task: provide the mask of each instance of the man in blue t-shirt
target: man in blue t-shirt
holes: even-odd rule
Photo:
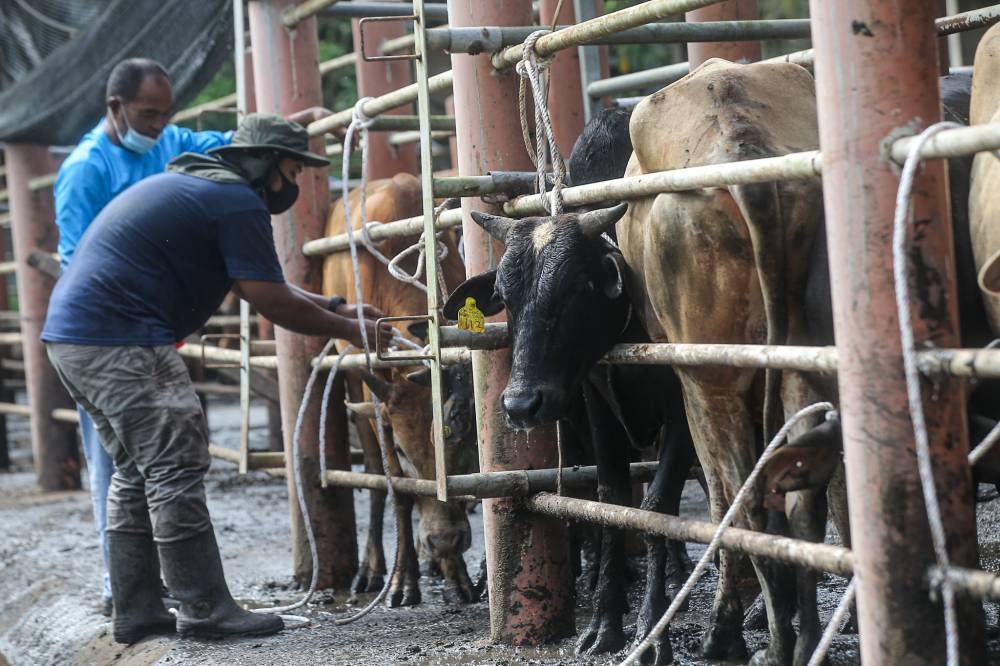
[[[167,72],[160,64],[150,59],[132,58],[121,62],[113,68],[106,85],[107,113],[99,124],[87,133],[60,167],[55,187],[56,222],[60,232],[58,248],[62,269],[66,269],[83,234],[100,211],[116,196],[140,180],[162,172],[170,160],[185,152],[201,152],[230,143],[232,132],[195,132],[169,123],[173,105],[172,88]],[[81,438],[86,461],[96,529],[99,534],[104,564],[102,613],[110,617],[112,607],[110,581],[107,571],[107,541],[104,534],[106,519],[106,500],[113,467],[112,461],[102,448],[94,425],[84,409],[78,405]]]
[[[342,338],[356,345],[390,341],[391,331],[366,318],[359,327],[342,298],[327,299],[285,283],[273,242],[269,215],[286,211],[299,195],[295,181],[304,166],[324,166],[329,161],[308,151],[308,134],[302,126],[275,116],[252,114],[243,119],[231,145],[212,149],[208,155],[185,154],[172,162],[167,173],[146,178],[113,200],[98,215],[77,248],[74,259],[54,289],[42,335],[49,357],[71,395],[92,416],[104,447],[116,464],[108,499],[107,531],[116,641],[130,644],[149,634],[175,631],[174,617],[162,606],[156,553],[171,594],[180,601],[175,628],[182,636],[266,635],[283,627],[279,617],[249,613],[237,607],[229,593],[205,500],[204,476],[210,464],[206,422],[186,368],[173,345],[202,326],[232,288],[275,324],[302,334]],[[369,317],[381,315],[369,307]]]

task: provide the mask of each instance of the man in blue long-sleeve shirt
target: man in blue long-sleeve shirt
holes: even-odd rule
[[[122,61],[112,71],[106,84],[107,112],[102,121],[87,134],[61,166],[55,186],[56,221],[60,231],[58,250],[63,270],[67,267],[82,236],[101,210],[116,196],[144,178],[163,172],[167,163],[184,152],[202,153],[230,142],[233,132],[195,132],[169,123],[173,102],[171,83],[165,68],[151,59],[135,58]],[[106,504],[113,463],[101,445],[93,422],[84,410],[78,406],[81,436],[87,465],[96,528],[99,534],[105,566],[101,611],[110,617],[112,607],[111,590],[107,569]]]

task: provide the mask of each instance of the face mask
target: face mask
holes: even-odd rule
[[[294,204],[299,194],[299,188],[296,183],[288,179],[280,169],[276,166],[282,181],[282,186],[280,190],[274,191],[267,189],[266,194],[268,211],[272,214],[280,214],[286,211]]]
[[[158,139],[149,137],[134,130],[129,124],[123,108],[122,115],[127,130],[124,135],[119,131],[112,115],[112,123],[119,141],[124,148],[138,154],[144,154],[150,151],[157,143]]]

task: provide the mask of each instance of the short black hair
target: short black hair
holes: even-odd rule
[[[120,62],[114,67],[109,76],[106,88],[106,98],[117,97],[124,102],[130,102],[136,99],[140,88],[146,77],[152,75],[159,75],[165,77],[169,82],[169,75],[163,66],[154,60],[146,58],[130,58]]]

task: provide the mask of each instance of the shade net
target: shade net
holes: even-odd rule
[[[0,141],[58,145],[73,144],[105,114],[105,85],[111,70],[119,61],[131,57],[146,57],[159,61],[169,72],[173,85],[175,106],[180,109],[204,87],[232,51],[232,16],[230,0],[0,0]]]

